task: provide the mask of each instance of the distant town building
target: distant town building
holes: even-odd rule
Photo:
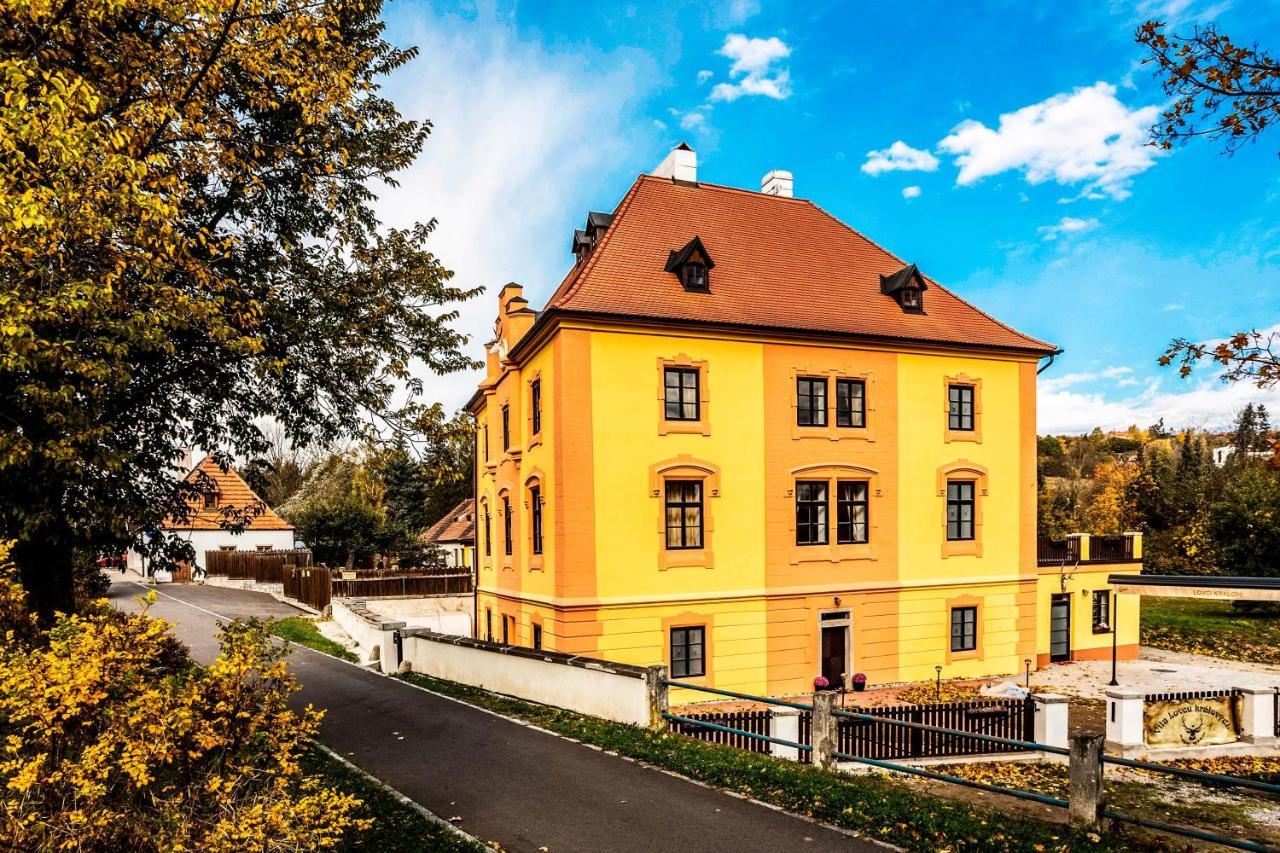
[[[190,542],[195,552],[194,566],[202,572],[205,567],[205,552],[213,550],[272,550],[294,548],[294,527],[270,508],[234,469],[223,470],[211,457],[206,456],[200,463],[189,470],[182,479],[195,483],[203,474],[213,486],[193,503],[194,516],[184,521],[169,518],[160,526],[165,532],[176,535]],[[225,520],[229,515],[248,507],[256,507],[256,513],[240,532],[225,529]],[[129,567],[140,572],[144,569],[142,555],[130,549],[127,556]]]
[[[447,565],[469,569],[474,568],[475,525],[474,520],[474,500],[469,498],[456,505],[451,511],[436,522],[422,535],[423,540],[439,546],[444,552]]]
[[[1223,467],[1230,458],[1236,454],[1237,450],[1234,446],[1227,445],[1222,447],[1214,448],[1212,452],[1213,463],[1218,467]],[[1273,453],[1269,451],[1250,451],[1246,454],[1251,458],[1264,459],[1268,459],[1272,457]]]

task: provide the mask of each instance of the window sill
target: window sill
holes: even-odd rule
[[[531,437],[525,449],[525,452],[531,451],[533,448],[542,444],[542,434],[539,432]]]
[[[1092,635],[1109,635],[1113,633],[1109,627],[1105,628],[1100,628],[1095,626],[1092,630]]]
[[[973,430],[955,430],[948,428],[945,431],[944,442],[947,443],[959,442],[982,443],[982,438],[981,431],[976,428]]]
[[[980,540],[945,540],[941,549],[941,556],[945,558],[961,556],[982,556],[982,544]]]
[[[851,543],[847,544],[823,545],[792,545],[790,563],[793,565],[803,563],[839,563],[847,561],[864,561],[877,559],[875,547],[869,543]]]
[[[953,662],[971,660],[978,660],[983,659],[978,649],[972,649],[970,650],[949,652],[947,657],[948,663]]]
[[[678,434],[691,434],[710,435],[710,428],[705,418],[696,421],[686,420],[668,420],[664,418],[659,423],[659,435]]]
[[[542,571],[544,567],[544,558],[542,554],[530,556],[527,568],[531,571]]]
[[[659,562],[659,570],[663,571],[676,568],[701,568],[710,569],[714,568],[714,554],[712,550],[704,549],[670,550],[662,550]]]

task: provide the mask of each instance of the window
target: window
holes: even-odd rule
[[[708,290],[708,279],[706,266],[696,262],[689,262],[684,265],[682,272],[684,289],[703,291]]]
[[[668,550],[698,549],[703,547],[702,486],[701,481],[675,480],[668,480],[665,485],[666,533],[666,546]]]
[[[503,503],[504,541],[504,553],[509,557],[512,553],[512,530],[511,511],[509,497],[504,495],[502,499]]]
[[[542,649],[542,626],[535,623],[532,627],[532,647],[537,650]]]
[[[865,383],[861,380],[838,379],[836,383],[837,404],[836,415],[836,427],[865,427]]]
[[[1093,592],[1092,611],[1092,625],[1094,633],[1110,633],[1112,629],[1110,625],[1111,594],[1110,590],[1098,590]]]
[[[947,483],[947,540],[974,540],[974,495],[975,485],[973,481],[952,481]]]
[[[974,431],[974,387],[967,385],[949,385],[948,390],[949,413],[948,426],[951,430]]]
[[[699,380],[699,371],[695,368],[668,367],[664,369],[665,419],[696,421],[700,419]]]
[[[490,519],[487,512],[482,511],[481,516],[481,521],[484,533],[485,556],[491,556],[491,534]]]
[[[797,378],[797,424],[803,426],[826,426],[826,401],[827,383],[825,378]]]
[[[837,544],[865,543],[868,541],[868,483],[859,481],[840,481],[837,485]]]
[[[827,519],[828,503],[828,484],[824,481],[804,481],[796,483],[796,545],[825,545],[828,541],[828,523]]]
[[[490,642],[494,641],[493,640],[492,610],[486,608],[486,639]]]
[[[531,518],[532,553],[536,555],[542,554],[543,550],[542,505],[540,497],[540,490],[539,486],[532,486],[530,490]]]
[[[502,427],[503,445],[504,451],[508,450],[510,446],[510,410],[509,405],[502,406]]]
[[[975,651],[977,647],[977,634],[976,630],[977,612],[977,606],[951,608],[951,652]]]
[[[489,462],[489,433],[487,424],[485,424],[483,428],[483,437],[482,441],[483,445],[483,458],[485,462]]]
[[[215,491],[205,491],[202,496],[204,509],[217,509],[219,505],[219,494]]]
[[[705,627],[671,628],[670,645],[671,674],[673,678],[697,677],[705,675],[704,649]]]
[[[540,380],[534,380],[531,384],[531,430],[535,436],[541,432],[541,385]]]
[[[919,309],[921,304],[920,299],[920,288],[908,286],[902,289],[901,294],[901,304],[904,309]]]
[[[502,618],[502,643],[505,645],[509,645],[510,637],[510,632],[509,627],[512,617],[504,615]]]

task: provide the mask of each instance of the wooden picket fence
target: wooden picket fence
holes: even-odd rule
[[[230,579],[251,580],[260,583],[284,583],[285,566],[311,566],[312,554],[308,549],[256,551],[242,550],[211,550],[205,552],[205,570],[207,575],[224,576]]]
[[[693,719],[717,724],[765,736],[769,735],[772,712],[768,710],[749,711],[689,713],[680,715]],[[715,730],[676,721],[669,721],[669,730],[673,733],[681,734],[714,743],[724,744],[748,751],[767,754],[771,751],[769,742],[733,733]]]
[[[322,611],[330,604],[332,593],[332,581],[330,569],[323,566],[301,566],[290,568],[283,582],[283,591],[285,596],[307,605],[316,611]]]

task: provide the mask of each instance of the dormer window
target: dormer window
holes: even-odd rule
[[[219,495],[217,491],[205,491],[202,496],[203,500],[203,508],[207,510],[216,509],[219,507]]]
[[[707,284],[707,275],[705,265],[697,262],[690,262],[685,265],[682,272],[683,283],[686,290],[691,290],[704,291],[708,289]]]
[[[895,298],[904,312],[915,313],[924,313],[923,300],[923,292],[929,287],[916,265],[912,264],[891,275],[881,275],[881,293]]]
[[[677,276],[684,290],[692,292],[709,292],[709,272],[715,265],[699,238],[696,236],[680,250],[671,250],[665,269]]]

